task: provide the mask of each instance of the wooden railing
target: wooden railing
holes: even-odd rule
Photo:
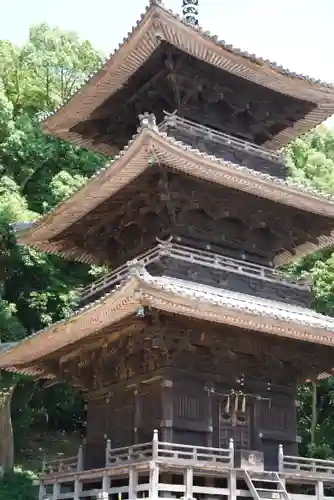
[[[165,112],[165,118],[159,125],[159,130],[165,132],[169,125],[173,125],[182,129],[195,132],[199,136],[204,137],[208,136],[220,143],[232,146],[237,150],[246,151],[257,156],[259,156],[278,163],[283,164],[282,156],[278,153],[269,150],[245,140],[234,137],[227,134],[196,123],[171,113]]]
[[[234,449],[232,440],[228,449],[224,449],[176,444],[159,441],[157,431],[155,431],[152,442],[114,449],[110,448],[110,441],[106,445],[106,468],[83,470],[82,447],[76,457],[46,463],[44,472],[40,480],[39,500],[80,500],[84,498],[105,500],[113,498],[132,500],[146,498],[157,500],[162,497],[170,500],[182,497],[189,499],[217,499],[225,497],[229,500],[237,500],[237,498],[255,498],[251,491],[243,486],[244,470],[234,467]],[[334,461],[288,456],[284,454],[282,445],[279,450],[279,473],[275,473],[286,486],[285,500],[334,500],[334,497],[327,496],[323,484],[334,485]],[[306,480],[308,485],[315,485],[316,495],[310,488],[308,493],[296,494],[296,485],[304,487]],[[207,485],[199,486],[194,479],[197,474],[211,478]],[[162,474],[169,470],[172,474],[176,469],[181,480],[179,484],[170,481],[170,476]],[[225,478],[226,483],[219,486],[211,479],[215,477],[220,479]],[[119,486],[113,481],[122,477],[122,481]],[[237,478],[240,484],[237,489]],[[263,476],[259,473],[257,479]],[[265,483],[267,478],[263,475]]]
[[[127,463],[144,460],[150,460],[152,457],[152,442],[124,447],[112,449],[111,446],[110,441],[107,441],[106,454],[106,467],[110,467],[114,465],[118,465],[122,463]]]
[[[184,462],[203,463],[217,465],[222,465],[228,468],[233,468],[234,464],[234,453],[233,442],[231,439],[229,448],[216,448],[200,446],[194,446],[158,441],[158,432],[154,430],[153,440],[150,442],[112,449],[110,440],[106,440],[105,461],[105,468],[116,467],[123,464],[129,464],[141,461],[155,460],[173,462],[186,463]],[[42,476],[74,473],[83,471],[83,449],[80,445],[78,455],[74,457],[64,458],[44,462],[42,472]]]
[[[223,464],[229,467],[233,467],[234,461],[233,442],[231,441],[229,449],[214,448],[198,446],[194,447],[190,445],[182,445],[174,443],[162,442],[158,442],[157,451],[157,459],[166,461],[170,463],[174,461],[178,461],[182,462],[186,461],[190,461],[199,465],[204,464],[212,465],[213,464]]]
[[[159,259],[161,255],[161,249],[160,244],[153,248],[153,249],[142,254],[134,261],[129,262],[121,266],[115,270],[103,276],[89,285],[80,290],[79,295],[80,302],[84,302],[93,295],[103,291],[106,293],[114,288],[129,275],[129,267],[132,263],[137,262],[142,265],[146,266],[151,263]]]
[[[136,263],[144,267],[152,263],[157,261],[166,256],[194,264],[210,267],[214,269],[236,273],[252,278],[258,278],[268,282],[279,283],[285,286],[301,290],[309,290],[310,286],[307,282],[284,276],[273,268],[242,260],[233,258],[207,251],[197,249],[170,242],[160,243],[151,250],[141,255],[135,260],[124,265],[82,289],[79,294],[80,303],[87,302],[88,299],[93,300],[94,296],[112,291],[115,287],[129,275],[129,265]]]
[[[158,432],[154,431],[152,442],[141,444],[133,445],[126,447],[112,449],[110,441],[107,441],[106,450],[106,468],[123,463],[127,463],[145,460],[160,460],[170,462],[174,461],[183,463],[189,461],[198,463],[217,464],[222,464],[228,467],[234,467],[234,455],[233,440],[230,441],[230,445],[228,449],[186,445],[167,442],[158,441]]]
[[[279,473],[294,473],[300,475],[313,475],[331,478],[334,479],[334,461],[305,457],[284,455],[283,445],[279,445],[279,455],[278,459],[279,465]]]
[[[72,457],[61,457],[52,461],[48,461],[44,460],[42,470],[42,475],[52,475],[57,474],[78,472],[83,470],[83,447],[80,445],[79,450],[77,455]]]

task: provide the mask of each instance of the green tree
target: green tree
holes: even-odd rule
[[[43,112],[48,110],[52,111],[58,106],[66,101],[83,83],[88,75],[101,65],[101,56],[88,41],[81,41],[75,33],[61,31],[59,28],[50,28],[47,24],[44,23],[31,27],[28,41],[21,47],[17,47],[7,41],[0,42],[0,73],[7,97],[13,104],[15,111]]]
[[[334,441],[332,435],[332,431],[334,424],[334,377],[327,379],[315,384],[307,383],[299,388],[299,395],[301,403],[299,414],[299,426],[302,439],[302,452],[323,458],[334,458]],[[332,129],[322,126],[314,131],[296,140],[286,148],[286,159],[292,176],[302,184],[312,186],[323,192],[334,194],[334,133]],[[329,315],[334,315],[334,254],[331,249],[317,252],[293,264],[288,271],[299,277],[311,279],[313,288],[313,307],[319,312]]]
[[[92,280],[91,270],[86,266],[65,261],[18,245],[13,230],[13,223],[35,220],[81,186],[105,160],[104,156],[78,149],[53,137],[46,137],[41,131],[37,118],[41,112],[52,110],[65,101],[101,63],[101,57],[88,41],[80,41],[76,35],[40,24],[31,28],[28,42],[21,47],[16,47],[6,41],[0,41],[0,283],[0,342],[9,342],[18,340],[70,314],[76,301],[75,289]],[[41,414],[48,416],[48,421],[60,427],[70,427],[73,413],[80,412],[80,399],[68,388],[60,387],[45,389],[43,384],[24,377],[14,377],[9,374],[2,374],[0,421],[3,429],[7,429],[7,444],[11,440],[8,406],[11,402],[16,442],[20,445],[21,438]],[[8,463],[8,455],[2,461]]]

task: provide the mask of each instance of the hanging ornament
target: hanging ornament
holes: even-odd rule
[[[225,412],[227,415],[230,411],[230,395],[228,395],[227,398],[227,400],[225,408]]]
[[[246,395],[243,395],[242,404],[242,413],[245,413],[246,411]]]
[[[234,408],[234,412],[237,412],[238,410],[239,398],[238,394],[235,394],[235,401]]]

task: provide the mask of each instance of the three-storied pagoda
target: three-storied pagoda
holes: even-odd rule
[[[300,382],[333,373],[334,320],[310,310],[312,296],[308,284],[285,279],[274,268],[314,251],[334,244],[334,199],[289,181],[284,163],[277,150],[334,113],[334,90],[329,86],[287,71],[267,61],[236,50],[171,13],[153,0],[141,20],[112,56],[69,101],[43,122],[44,131],[76,144],[112,155],[114,159],[92,177],[86,185],[31,227],[20,233],[20,242],[34,248],[86,263],[108,264],[112,273],[81,292],[81,304],[73,316],[40,332],[0,355],[0,368],[20,370],[42,378],[65,381],[83,391],[87,400],[87,431],[84,461],[86,470],[105,466],[105,438],[113,448],[149,441],[155,428],[164,442],[226,449],[233,437],[235,449],[263,453],[266,468],[276,469],[278,444],[283,444],[289,455],[297,455],[296,388]]]

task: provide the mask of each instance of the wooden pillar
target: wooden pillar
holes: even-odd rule
[[[58,482],[55,482],[53,485],[53,489],[52,500],[57,500],[59,499],[60,491],[60,486]]]
[[[136,500],[137,496],[138,473],[134,467],[130,467],[129,470],[129,500]]]
[[[188,467],[185,472],[185,497],[183,497],[187,500],[192,500],[193,498],[193,469],[192,467]]]
[[[237,484],[236,477],[236,471],[235,469],[231,469],[229,472],[228,480],[229,500],[236,500],[236,493],[237,487],[236,489]]]
[[[158,431],[154,430],[153,434],[152,449],[152,460],[150,464],[150,475],[149,492],[149,496],[150,500],[157,500],[158,498],[159,471],[159,466],[156,461],[158,457],[158,448],[159,444],[158,437]]]
[[[106,470],[103,474],[102,485],[101,500],[109,500],[109,491],[110,479]]]
[[[149,492],[149,496],[150,500],[156,500],[158,499],[158,495],[159,475],[159,465],[154,461],[152,461],[150,467],[150,477]]]
[[[83,447],[81,444],[79,447],[77,458],[77,472],[79,472],[83,471],[84,465]],[[81,484],[80,482],[79,475],[76,475],[74,485],[74,500],[80,500],[81,488]]]
[[[324,485],[323,481],[318,481],[316,484],[316,499],[319,500],[324,500]]]
[[[81,484],[78,476],[75,477],[74,488],[74,500],[80,500],[81,488]]]
[[[173,380],[163,380],[161,383],[162,392],[161,395],[162,413],[161,430],[162,435],[161,440],[165,442],[172,442],[173,438]]]
[[[38,500],[44,500],[45,495],[46,491],[45,490],[44,481],[42,480],[40,480],[39,485],[39,489]]]

